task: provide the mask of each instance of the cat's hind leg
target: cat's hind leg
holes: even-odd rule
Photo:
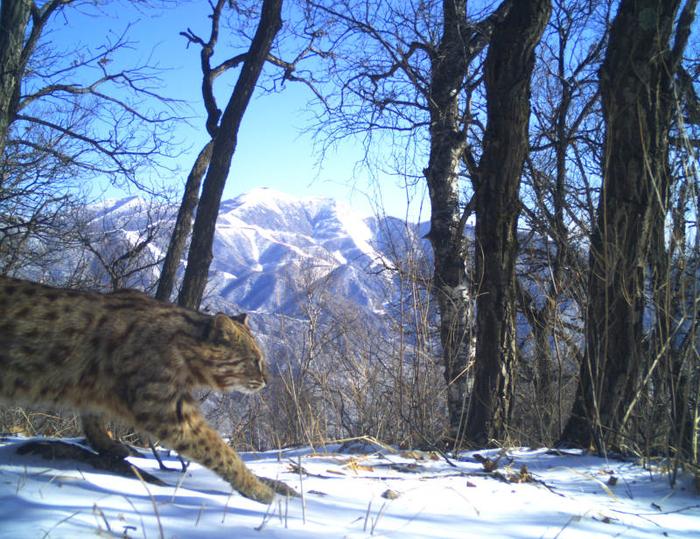
[[[101,455],[117,458],[123,458],[136,454],[133,450],[126,445],[112,438],[106,429],[104,417],[100,414],[89,412],[85,412],[81,414],[81,420],[85,436],[88,444]]]

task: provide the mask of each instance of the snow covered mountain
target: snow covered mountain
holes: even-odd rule
[[[299,198],[261,187],[222,204],[217,225],[211,271],[212,292],[249,311],[275,312],[292,316],[297,314],[299,296],[322,279],[339,294],[352,297],[354,301],[374,310],[380,310],[382,301],[376,294],[373,284],[367,277],[367,271],[381,262],[383,255],[376,247],[376,232],[370,228],[370,222],[353,213],[351,209],[330,199],[310,198]]]
[[[420,231],[393,218],[361,217],[348,206],[331,199],[294,196],[266,188],[257,188],[234,199],[222,202],[216,228],[209,284],[203,304],[217,309],[223,303],[235,308],[264,315],[268,314],[283,315],[293,318],[304,318],[303,309],[310,295],[322,287],[325,293],[339,300],[348,301],[369,313],[380,314],[384,311],[391,276],[382,270],[389,262],[390,252],[389,245],[405,244],[410,237],[414,242]],[[123,238],[135,244],[137,231],[144,228],[148,212],[142,201],[133,197],[109,202],[94,209],[93,224],[99,230],[120,230]],[[150,248],[154,256],[161,255],[167,244],[167,234],[163,234]],[[174,208],[159,218],[162,230],[170,231],[169,221],[174,218]]]

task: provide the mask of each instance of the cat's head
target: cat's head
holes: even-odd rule
[[[208,343],[216,353],[216,360],[210,364],[212,368],[211,379],[215,388],[222,391],[239,391],[245,393],[252,393],[261,389],[266,385],[268,373],[264,356],[254,338],[247,321],[247,315],[228,316],[221,312],[210,318],[207,339]]]

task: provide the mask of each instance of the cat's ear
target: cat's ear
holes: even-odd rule
[[[207,335],[209,339],[216,340],[226,334],[225,330],[227,322],[229,325],[230,323],[226,314],[218,313],[209,319],[208,333]]]
[[[231,316],[230,318],[236,322],[237,322],[248,328],[249,328],[248,319],[248,314],[246,313],[242,313],[240,314]]]

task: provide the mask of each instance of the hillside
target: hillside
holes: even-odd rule
[[[251,313],[299,316],[300,296],[321,281],[334,293],[371,311],[382,312],[386,300],[386,287],[388,276],[380,271],[390,253],[390,241],[415,239],[416,231],[393,218],[379,219],[359,216],[349,207],[330,199],[297,197],[266,188],[257,188],[232,200],[222,201],[216,228],[213,250],[214,255],[205,303],[223,301]],[[123,238],[131,238],[146,222],[148,210],[142,202],[133,198],[109,201],[93,210],[91,225],[96,230],[119,230]],[[164,230],[169,230],[175,208],[163,212],[158,224]],[[167,237],[162,234],[152,248],[159,256],[165,248]]]

